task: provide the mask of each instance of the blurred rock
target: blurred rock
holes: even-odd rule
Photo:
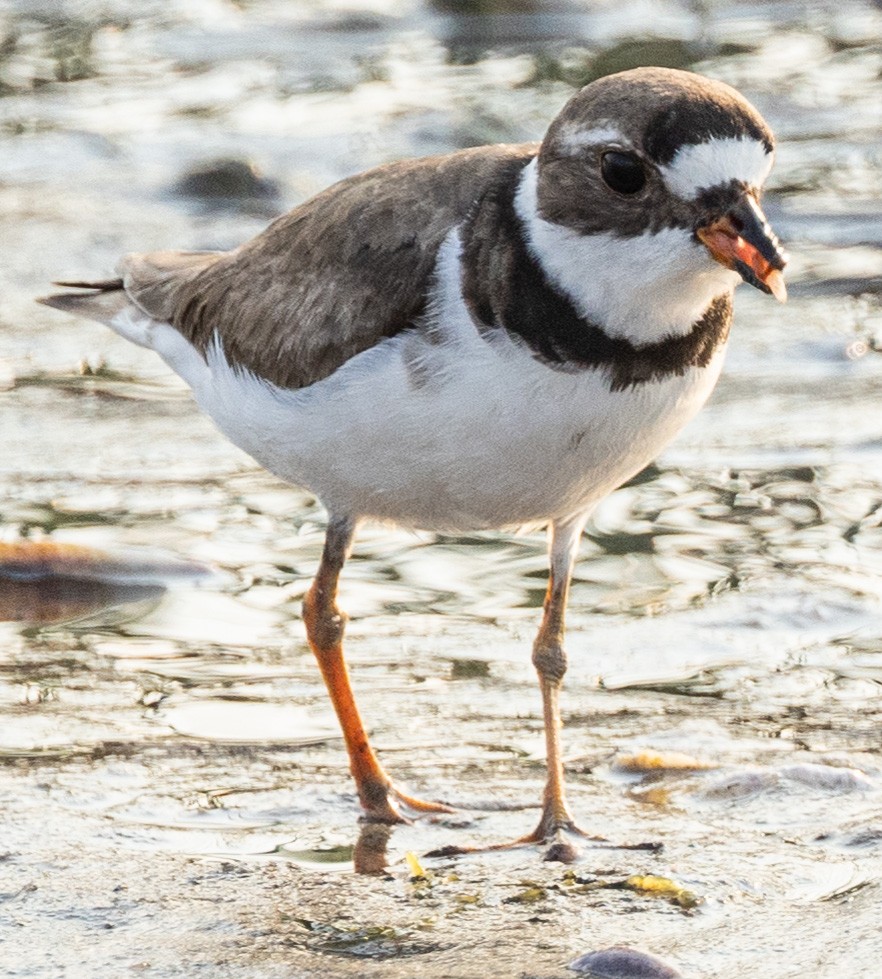
[[[780,774],[784,779],[804,785],[810,788],[837,793],[845,793],[871,790],[874,786],[872,780],[859,770],[852,768],[844,768],[820,764],[804,763],[783,768]]]
[[[882,846],[882,826],[869,826],[859,829],[842,832],[834,831],[823,833],[814,838],[816,842],[833,844],[839,846],[862,849],[876,848]]]
[[[506,14],[539,14],[571,9],[571,5],[560,0],[431,0],[431,6],[436,10],[442,13],[469,15]]]
[[[655,956],[623,946],[615,946],[607,949],[589,952],[574,960],[568,967],[581,975],[595,977],[595,979],[679,979],[681,973]]]
[[[704,799],[719,801],[734,801],[753,797],[778,786],[779,782],[779,777],[777,773],[771,771],[755,770],[749,770],[731,774],[713,782],[705,788],[701,795]]]
[[[263,205],[274,205],[279,199],[279,185],[274,181],[264,177],[252,161],[234,158],[219,158],[195,164],[184,173],[173,187],[175,193],[198,200],[213,207],[227,207]]]

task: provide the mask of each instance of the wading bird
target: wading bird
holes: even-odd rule
[[[127,339],[156,351],[191,387],[199,405],[232,441],[273,473],[314,493],[328,510],[327,536],[319,569],[303,605],[307,635],[343,730],[361,805],[368,819],[398,823],[407,812],[446,811],[446,806],[405,795],[380,765],[359,714],[343,657],[344,614],[336,605],[337,584],[360,520],[373,518],[427,530],[462,531],[549,525],[550,578],[533,656],[543,699],[548,773],[539,825],[520,842],[560,842],[578,829],[567,803],[559,737],[558,694],[566,668],[564,616],[571,573],[584,523],[598,501],[649,463],[704,403],[719,376],[730,327],[734,286],[743,280],[783,301],[785,256],[760,207],[761,191],[773,162],[773,136],[757,111],[732,88],[692,73],[644,67],[603,78],[574,94],[538,144],[486,146],[436,157],[391,163],[342,181],[292,210],[246,244],[227,253],[161,252],[127,255],[107,281],[60,283],[76,290],[43,299],[50,306],[103,321]]]

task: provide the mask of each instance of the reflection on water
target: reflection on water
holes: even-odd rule
[[[165,590],[162,586],[139,585],[110,585],[100,582],[58,578],[37,582],[0,579],[0,622],[21,622],[31,625],[47,625],[88,621],[91,626],[98,624],[93,617],[101,613],[101,624],[118,623],[120,615],[138,618],[158,603]]]
[[[421,975],[559,975],[562,963],[609,944],[638,944],[678,961],[684,975],[829,975],[847,921],[850,972],[871,976],[882,864],[879,684],[882,680],[882,417],[879,413],[882,255],[882,13],[875,4],[672,4],[291,2],[75,5],[16,0],[0,16],[0,234],[8,246],[0,273],[0,801],[8,818],[0,853],[0,905],[33,935],[18,974],[59,975],[93,928],[110,951],[95,976],[140,969],[171,976],[184,960],[237,975],[358,974],[360,956],[395,961],[420,955]],[[529,650],[546,583],[543,536],[447,538],[366,527],[346,571],[341,602],[352,616],[348,654],[366,717],[389,769],[414,790],[455,804],[456,815],[395,829],[361,826],[335,721],[303,636],[299,604],[320,556],[324,516],[314,500],[258,471],[199,416],[183,386],[155,359],[94,324],[62,320],[32,303],[53,278],[106,273],[127,249],[231,247],[259,230],[270,216],[344,175],[386,160],[490,141],[534,139],[574,87],[607,72],[648,62],[698,69],[738,85],[773,123],[781,143],[765,209],[793,255],[790,303],[774,310],[758,295],[740,295],[728,370],[709,407],[652,468],[604,502],[587,531],[573,589],[564,746],[579,821],[616,840],[658,840],[662,854],[588,850],[570,877],[522,851],[426,863],[425,881],[410,880],[405,854],[516,837],[534,823],[545,748]],[[689,909],[622,883],[630,879],[673,881],[703,902]],[[369,887],[341,870],[372,874]],[[185,953],[167,935],[188,934]]]

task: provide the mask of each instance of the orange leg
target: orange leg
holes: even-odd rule
[[[416,812],[452,812],[450,808],[439,803],[425,802],[405,794],[396,787],[383,768],[371,746],[355,701],[343,652],[342,643],[347,617],[336,605],[337,583],[352,542],[355,526],[351,519],[332,518],[329,522],[323,554],[317,574],[304,600],[303,613],[309,643],[316,658],[342,729],[349,756],[351,770],[366,818],[373,821],[393,823],[406,821],[399,810],[397,802]]]
[[[542,620],[533,648],[533,662],[537,670],[542,698],[547,758],[547,774],[540,820],[532,832],[509,843],[477,848],[471,847],[449,846],[432,852],[427,856],[445,856],[490,850],[500,850],[525,845],[550,844],[543,859],[568,863],[578,858],[579,850],[566,837],[570,835],[604,843],[606,839],[586,833],[575,823],[567,802],[560,739],[561,722],[558,699],[567,664],[563,643],[565,627],[565,612],[574,562],[586,517],[580,517],[570,521],[553,524],[550,530],[550,573]],[[657,850],[659,845],[651,843],[628,845],[616,848]]]
[[[561,721],[559,707],[559,693],[567,667],[567,658],[563,646],[565,627],[565,615],[573,567],[585,521],[585,517],[565,523],[552,525],[550,529],[550,571],[541,624],[533,648],[532,661],[537,670],[542,698],[546,746],[547,774],[541,817],[535,830],[516,843],[540,843],[555,841],[546,858],[565,860],[574,858],[576,851],[561,838],[564,832],[587,836],[575,823],[567,802],[560,738]]]
[[[514,845],[550,843],[544,859],[568,863],[576,859],[580,850],[566,839],[568,834],[620,849],[659,850],[660,843],[611,844],[603,837],[587,833],[575,823],[567,802],[560,739],[561,720],[559,709],[559,693],[567,666],[567,660],[563,645],[565,629],[565,614],[574,562],[586,517],[580,517],[572,521],[553,524],[550,529],[550,573],[542,620],[533,649],[533,662],[537,670],[542,695],[547,757],[547,774],[541,817],[534,831],[516,841]]]

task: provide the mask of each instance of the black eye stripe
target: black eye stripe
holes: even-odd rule
[[[641,160],[635,154],[618,151],[608,151],[601,157],[601,173],[605,183],[613,190],[621,194],[628,195],[636,193],[645,186],[647,177],[645,168]]]

